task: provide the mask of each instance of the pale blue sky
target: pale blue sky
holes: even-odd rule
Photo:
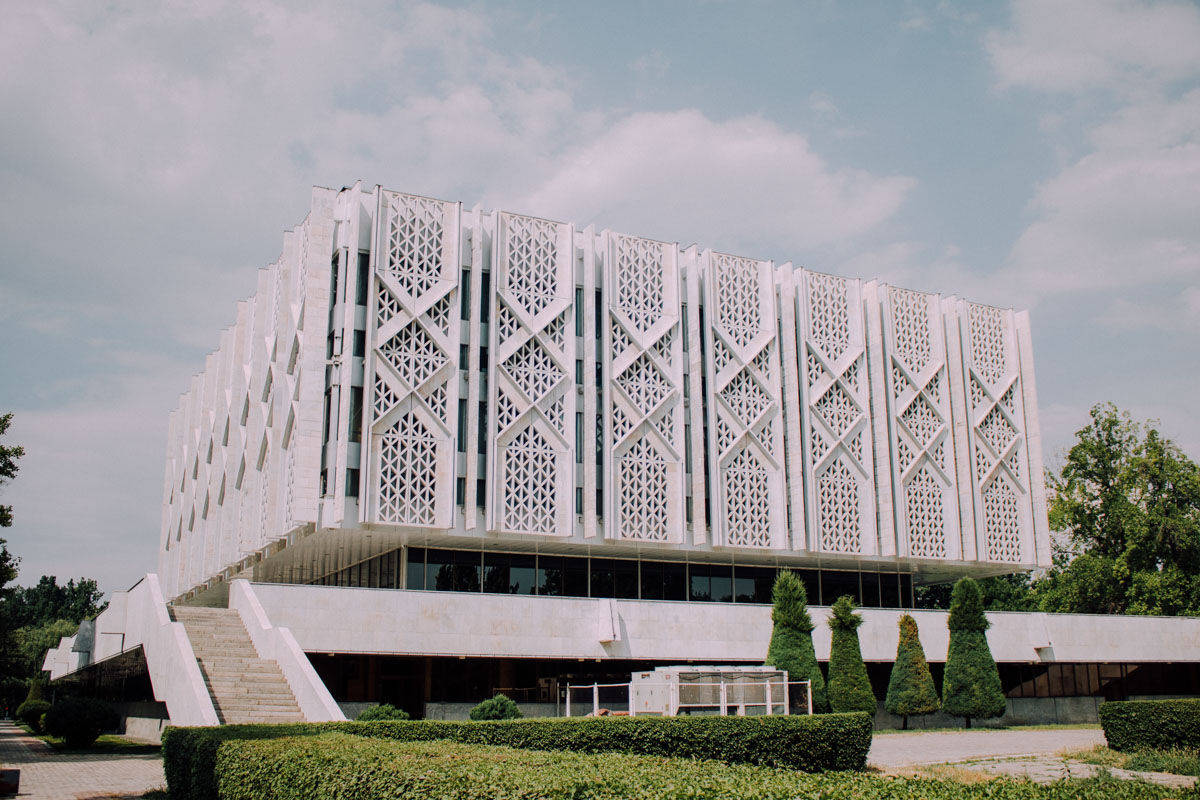
[[[279,253],[282,231],[302,221],[311,185],[370,184],[610,228],[1031,310],[1047,461],[1053,465],[1095,402],[1111,400],[1140,419],[1153,418],[1196,459],[1200,447],[1200,5],[1184,0],[1014,0],[1009,3],[897,2],[427,3],[97,3],[47,1],[10,8],[0,29],[0,409],[17,412],[10,439],[28,449],[17,481],[2,496],[15,506],[16,526],[0,533],[23,560],[21,584],[46,574],[96,576],[105,590],[125,588],[155,566],[167,415],[266,264]]]

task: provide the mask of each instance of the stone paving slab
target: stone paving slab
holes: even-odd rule
[[[20,728],[9,722],[0,722],[0,763],[6,768],[17,768],[21,771],[19,800],[91,800],[139,797],[148,791],[165,787],[161,758],[158,754],[62,753],[29,736]]]
[[[1050,783],[1063,778],[1085,778],[1106,772],[1117,778],[1128,780],[1139,779],[1176,788],[1185,788],[1194,785],[1197,779],[1191,776],[1184,776],[1168,773],[1133,771],[1115,768],[1107,768],[1052,756],[1038,756],[1018,759],[994,759],[956,764],[957,767],[991,774],[1028,779],[1038,783]]]
[[[972,760],[1007,757],[1049,755],[1065,749],[1082,750],[1106,743],[1103,731],[1098,728],[1032,730],[1012,729],[998,730],[984,729],[926,733],[922,732],[876,733],[868,756],[868,764],[883,769],[898,767],[959,762]]]

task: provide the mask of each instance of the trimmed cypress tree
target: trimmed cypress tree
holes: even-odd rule
[[[899,621],[899,638],[896,659],[891,672],[885,703],[885,707],[888,712],[902,717],[902,729],[907,730],[908,716],[920,716],[936,712],[940,705],[936,688],[919,637],[918,625],[912,616],[903,613]]]
[[[808,612],[806,592],[803,584],[795,574],[789,571],[780,571],[773,586],[772,634],[765,664],[787,672],[790,681],[810,681],[813,712],[820,713],[828,710],[825,682],[816,658],[811,635],[814,625]]]
[[[838,598],[832,606],[832,613],[828,621],[831,629],[832,639],[827,693],[830,706],[833,712],[845,712],[862,711],[875,716],[877,704],[862,657],[857,629],[863,622],[863,615],[854,613],[856,605],[852,597],[845,595]]]
[[[962,578],[954,585],[948,623],[950,638],[943,685],[942,708],[946,713],[965,718],[965,727],[969,728],[971,720],[997,717],[1003,714],[1006,704],[998,671],[986,638],[986,631],[990,625],[984,614],[981,593],[975,581],[969,578]]]

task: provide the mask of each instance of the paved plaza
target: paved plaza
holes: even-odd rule
[[[1103,731],[1099,729],[1064,729],[1032,730],[1013,729],[997,730],[984,729],[938,732],[876,732],[868,758],[868,763],[880,769],[931,764],[952,763],[978,759],[1004,757],[1047,755],[1063,750],[1082,750],[1106,743]]]
[[[984,729],[929,733],[919,732],[875,733],[868,759],[869,765],[884,771],[949,763],[961,768],[995,775],[1028,779],[1040,783],[1049,783],[1060,779],[1090,777],[1105,769],[1097,766],[1063,759],[1059,752],[1084,750],[1107,743],[1101,729],[1075,729],[1027,730],[1016,729],[996,730]],[[1169,786],[1184,787],[1193,785],[1197,778],[1164,773],[1136,772],[1119,769],[1108,769],[1109,774],[1122,779],[1142,779]]]
[[[165,787],[161,758],[157,753],[132,754],[62,753],[31,737],[11,722],[0,722],[0,763],[5,768],[17,768],[21,771],[19,800],[85,800],[141,797],[147,791]]]

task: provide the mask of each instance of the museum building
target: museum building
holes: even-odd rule
[[[260,658],[277,663],[302,717],[322,720],[385,699],[419,716],[453,716],[499,689],[547,714],[566,683],[627,681],[631,672],[673,663],[762,664],[770,631],[769,592],[778,569],[797,571],[819,622],[834,599],[848,593],[864,607],[863,649],[880,697],[895,650],[896,620],[919,585],[1049,567],[1050,545],[1028,313],[762,260],[354,184],[339,191],[314,188],[310,214],[285,242],[170,417],[157,573],[115,597],[109,611],[46,657],[58,680],[139,686],[176,723],[224,721],[222,686],[195,640],[212,633],[217,608],[238,617]],[[1011,699],[1075,698],[1084,715],[1104,696],[1156,693],[1147,663],[1178,693],[1197,693],[1195,621],[993,613],[992,644]],[[945,660],[945,613],[915,611],[931,663]],[[817,654],[828,658],[828,630],[818,623]]]

